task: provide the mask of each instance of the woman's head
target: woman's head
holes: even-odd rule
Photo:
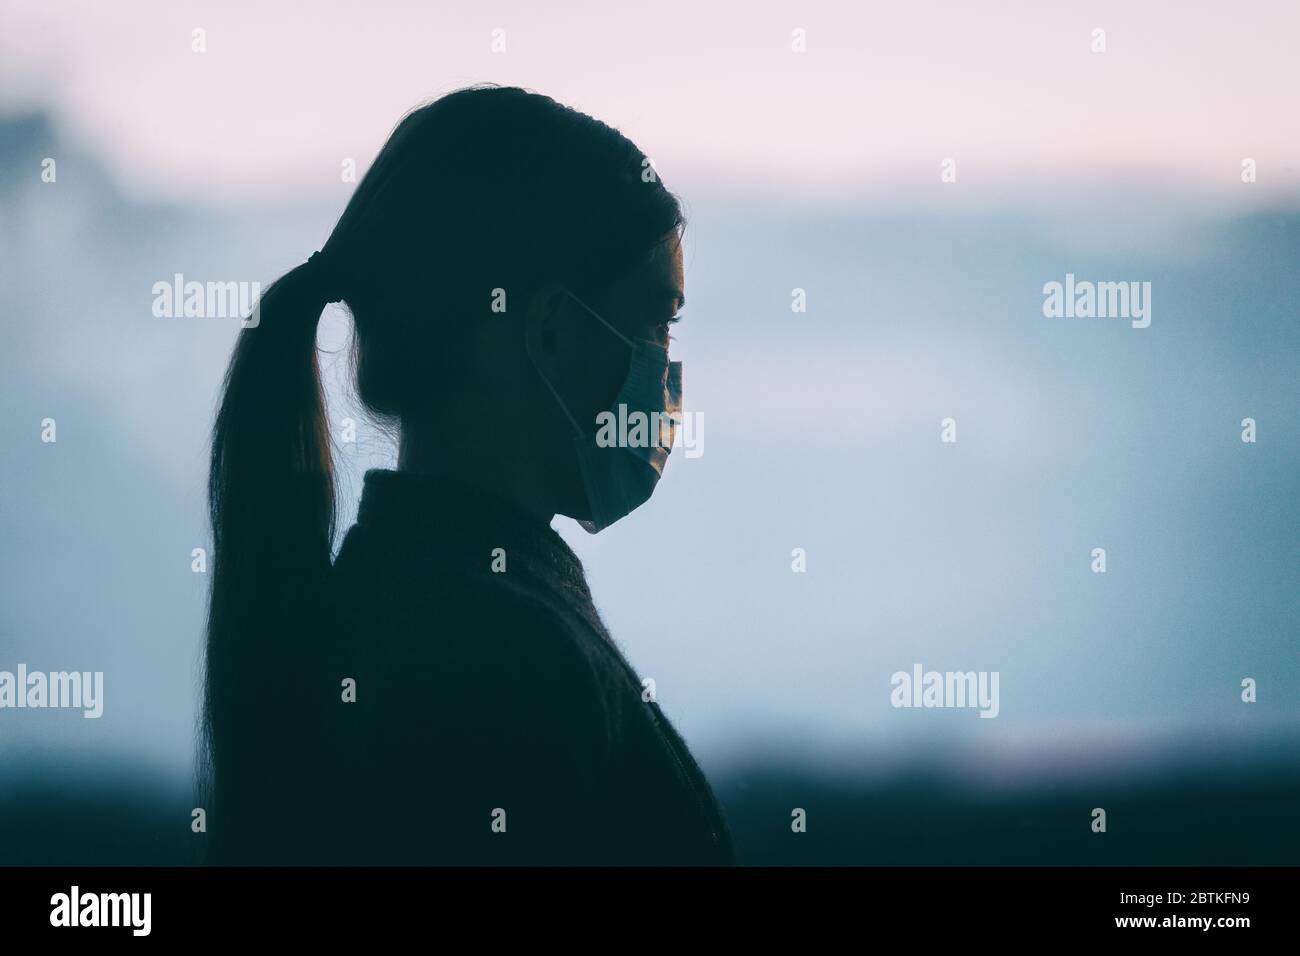
[[[526,472],[531,485],[511,491],[550,497],[537,505],[572,514],[571,485],[560,473],[572,458],[548,453],[567,440],[564,421],[527,360],[526,345],[542,361],[555,363],[558,381],[570,384],[582,407],[611,398],[627,353],[558,291],[563,287],[606,304],[612,318],[638,326],[647,337],[658,333],[648,322],[665,323],[679,306],[654,293],[681,281],[679,234],[683,219],[678,200],[664,188],[646,156],[616,129],[544,96],[511,87],[459,90],[413,112],[401,122],[354,194],[325,249],[356,322],[358,394],[373,412],[402,422],[405,445],[436,432],[439,446]]]
[[[292,772],[274,735],[291,723],[277,665],[295,666],[296,646],[288,635],[310,633],[330,560],[335,509],[330,437],[314,344],[317,321],[325,302],[342,298],[355,319],[357,392],[372,413],[400,425],[404,460],[434,464],[432,457],[472,470],[535,511],[587,517],[570,424],[548,381],[577,420],[589,423],[611,403],[629,367],[628,338],[666,343],[667,325],[682,304],[681,209],[640,150],[617,130],[544,96],[515,88],[477,87],[456,91],[410,113],[399,124],[353,195],[318,259],[286,274],[262,296],[259,324],[240,333],[214,430],[210,490],[215,559],[209,628],[205,734],[222,814],[249,831],[256,806],[246,800],[274,773],[283,782]],[[614,324],[622,338],[605,329],[582,305]],[[260,694],[257,674],[271,675]]]

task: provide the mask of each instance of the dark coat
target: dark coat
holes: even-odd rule
[[[734,864],[730,835],[711,789],[681,738],[655,702],[644,702],[641,681],[600,622],[579,559],[552,528],[495,497],[440,479],[378,469],[367,473],[357,523],[348,531],[333,572],[331,588],[338,636],[330,656],[338,688],[348,676],[356,680],[356,703],[335,703],[328,718],[335,747],[331,839],[343,862],[445,864]],[[505,572],[493,571],[494,555],[504,553]]]

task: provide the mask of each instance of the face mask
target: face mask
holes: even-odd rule
[[[630,513],[650,498],[665,466],[682,415],[681,396],[682,363],[670,361],[666,349],[645,339],[629,339],[566,288],[565,293],[632,349],[628,372],[610,410],[597,415],[597,429],[594,434],[583,429],[541,369],[537,371],[575,429],[575,449],[591,516],[578,523],[593,535]]]

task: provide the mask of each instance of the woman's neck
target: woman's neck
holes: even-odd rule
[[[448,478],[469,486],[485,490],[504,499],[549,525],[557,512],[544,504],[546,490],[538,487],[536,477],[541,472],[519,458],[520,448],[510,446],[508,441],[484,441],[479,429],[475,435],[434,424],[402,421],[399,443],[397,471]]]

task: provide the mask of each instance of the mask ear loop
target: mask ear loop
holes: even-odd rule
[[[578,436],[581,437],[585,434],[566,404],[541,368],[530,355],[530,360],[541,379],[553,396],[566,417],[570,422]]]
[[[629,347],[634,347],[632,340],[625,336],[616,328],[562,284],[559,287],[586,311],[594,317]]]
[[[585,437],[585,433],[552,383],[530,355],[530,359],[539,375],[572,425],[579,437]],[[560,288],[570,297],[627,345],[631,348],[635,348],[634,343],[608,322],[561,283]]]

